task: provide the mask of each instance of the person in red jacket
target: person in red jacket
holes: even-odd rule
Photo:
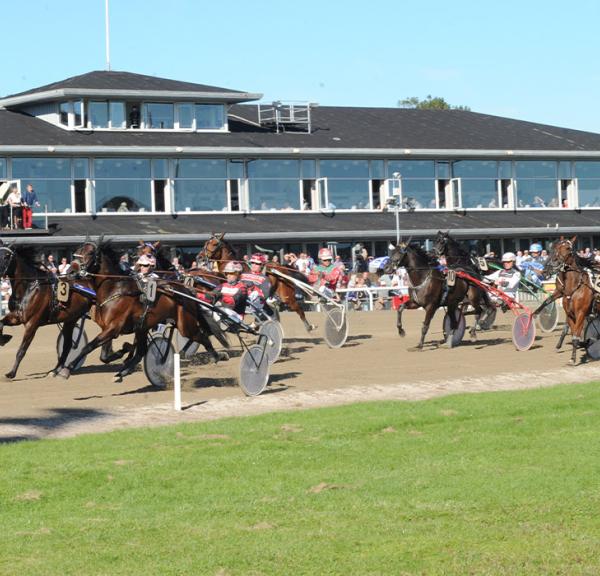
[[[265,255],[260,253],[254,253],[249,260],[250,272],[242,273],[241,277],[241,281],[246,284],[248,291],[248,299],[253,309],[260,314],[263,310],[270,317],[274,312],[266,302],[270,294],[272,288],[271,283],[263,272],[267,259]]]
[[[318,254],[319,264],[314,266],[309,276],[309,281],[320,291],[333,298],[339,298],[335,292],[337,288],[341,285],[343,274],[342,270],[333,264],[332,265],[333,257],[331,250],[327,248],[321,248]]]
[[[226,281],[215,288],[210,294],[215,300],[217,305],[221,305],[226,311],[227,315],[238,321],[242,321],[247,302],[248,292],[246,284],[240,280],[240,276],[242,272],[242,266],[239,262],[231,261],[225,266],[224,271],[226,277]]]

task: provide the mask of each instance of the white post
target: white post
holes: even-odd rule
[[[174,409],[178,411],[182,411],[181,396],[181,389],[180,366],[180,355],[178,351],[174,355]]]

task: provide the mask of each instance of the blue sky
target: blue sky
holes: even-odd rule
[[[600,89],[600,32],[600,2],[593,0],[501,0],[432,0],[421,2],[398,0],[305,0],[295,3],[271,0],[208,2],[200,0],[111,0],[111,68],[261,93],[265,100],[310,100],[324,105],[394,107],[400,99],[411,96],[441,96],[453,104],[467,105],[475,111],[600,133],[600,114],[596,103]],[[1,8],[6,31],[2,51],[1,95],[6,95],[93,70],[105,69],[104,0],[4,0]]]

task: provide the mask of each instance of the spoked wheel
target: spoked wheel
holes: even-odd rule
[[[248,347],[241,358],[239,383],[241,388],[247,396],[257,396],[263,392],[267,385],[269,377],[269,365],[267,353],[265,347],[257,344]]]
[[[174,350],[169,338],[159,335],[151,338],[148,344],[148,348],[143,363],[143,369],[146,376],[150,383],[157,388],[162,389],[172,389],[174,381]]]
[[[75,325],[72,336],[72,346],[66,360],[65,365],[68,366],[81,352],[88,343],[87,335],[81,325],[79,323]],[[57,339],[57,346],[56,344],[58,359],[60,357],[64,348],[64,337],[62,329]],[[77,364],[73,370],[77,370],[82,367],[86,359],[85,355]]]
[[[538,326],[542,331],[547,333],[554,331],[554,330],[558,324],[559,312],[556,302],[552,302],[552,303],[545,307],[536,317],[536,322]]]
[[[455,347],[461,343],[466,329],[466,323],[464,315],[461,310],[455,310],[455,318],[457,322],[457,326],[452,335],[450,342],[451,347]],[[443,322],[443,332],[445,341],[448,341],[448,338],[452,330],[450,313],[446,312]]]
[[[489,311],[482,320],[480,318],[479,324],[479,328],[484,331],[491,330],[495,322],[497,311],[497,309],[494,305]]]
[[[535,323],[532,315],[522,311],[515,319],[513,323],[512,336],[513,342],[517,350],[522,351],[528,350],[532,345],[535,339],[536,333]]]
[[[281,327],[280,323],[274,320],[269,320],[262,324],[259,329],[259,334],[264,335],[267,339],[265,343],[266,347],[266,352],[269,364],[272,364],[277,361],[281,352],[283,341],[283,330]]]
[[[600,359],[600,317],[594,316],[587,321],[584,331],[584,343],[588,357],[593,360],[597,360]]]
[[[346,310],[343,306],[327,305],[324,306],[325,314],[324,338],[329,348],[341,348],[345,343],[348,336],[348,326]]]

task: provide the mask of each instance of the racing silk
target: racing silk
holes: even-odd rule
[[[508,270],[504,269],[498,270],[486,277],[487,280],[495,282],[502,291],[513,297],[516,295],[521,277],[521,273],[514,268]]]
[[[523,272],[525,278],[536,285],[541,286],[541,282],[543,274],[544,265],[544,261],[540,258],[535,259],[531,257],[522,260],[519,266]]]
[[[247,286],[247,290],[249,295],[255,292],[262,298],[265,299],[270,296],[271,287],[271,283],[265,275],[261,274],[257,274],[250,272],[241,274],[241,281]]]
[[[318,284],[318,288],[324,286],[334,291],[341,282],[343,275],[341,269],[333,264],[331,264],[327,267],[319,264],[313,268],[308,278],[311,284]]]
[[[224,306],[232,309],[243,317],[245,311],[248,292],[246,284],[239,280],[234,284],[225,282],[218,286],[212,293]]]

